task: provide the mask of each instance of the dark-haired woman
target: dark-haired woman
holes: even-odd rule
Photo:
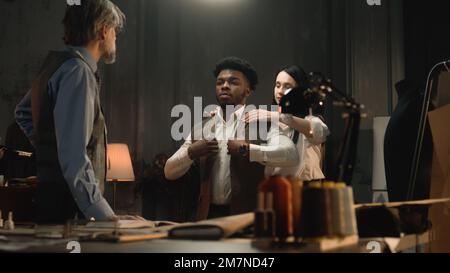
[[[276,167],[278,168],[266,167],[266,176],[275,175],[294,176],[304,181],[309,181],[320,180],[325,178],[321,168],[322,156],[322,146],[329,134],[329,129],[322,119],[317,113],[313,113],[312,109],[305,103],[299,103],[300,106],[295,110],[296,114],[284,114],[263,110],[255,110],[248,113],[245,117],[245,121],[248,123],[267,120],[280,120],[280,129],[288,130],[291,137],[296,145],[299,156],[299,165],[295,167],[284,168]],[[304,70],[297,66],[290,66],[280,70],[277,76],[274,91],[274,104],[279,105],[281,98],[289,92],[303,92],[308,89],[308,79]]]

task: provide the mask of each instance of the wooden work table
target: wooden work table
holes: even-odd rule
[[[356,245],[347,246],[324,252],[312,245],[301,245],[301,244],[285,246],[284,247],[269,245],[262,246],[251,239],[228,239],[217,241],[204,241],[182,240],[159,239],[137,242],[125,243],[103,242],[80,242],[80,252],[83,253],[245,253],[249,254],[286,253],[371,253],[372,251],[379,252],[401,252],[407,250],[413,250],[420,245],[426,245],[429,241],[429,235],[426,233],[419,236],[411,235],[398,239],[387,239],[382,238],[364,239],[360,239]],[[72,251],[67,249],[68,243],[71,239],[64,239],[52,240],[48,239],[41,245],[32,246],[26,249],[16,251],[12,250],[11,252],[40,253],[69,253]],[[15,237],[14,240],[30,240],[30,237]],[[396,241],[394,247],[392,244],[393,240]]]

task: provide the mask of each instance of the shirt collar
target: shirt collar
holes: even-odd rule
[[[245,109],[245,105],[238,105],[239,108],[233,113],[237,118],[238,123],[241,119]],[[223,111],[221,107],[219,105],[216,111],[216,112],[216,113],[218,117],[220,120],[225,122],[225,120],[223,116]]]
[[[97,63],[96,61],[89,51],[84,47],[68,46],[68,48],[75,51],[79,53],[94,72],[97,72]]]

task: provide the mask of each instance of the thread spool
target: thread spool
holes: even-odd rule
[[[346,224],[345,228],[346,234],[344,235],[354,235],[358,234],[356,215],[354,205],[353,207],[354,203],[353,188],[349,187],[344,184],[342,185],[345,186],[344,197],[344,200],[347,200],[347,205],[346,203],[344,212],[345,216],[345,220],[346,219],[350,220],[345,222]]]
[[[333,190],[333,196],[334,204],[337,204],[332,206],[334,218],[334,225],[335,229],[333,234],[337,236],[349,236],[357,234],[357,226],[355,213],[353,205],[354,203],[353,194],[353,190],[344,183],[335,183],[335,187]]]
[[[255,228],[255,237],[257,238],[261,238],[266,236],[267,230],[267,222],[265,208],[265,200],[263,191],[258,193],[257,204],[257,208],[255,212],[255,220],[254,224]]]
[[[266,233],[267,237],[268,237],[272,238],[276,236],[275,232],[276,226],[276,218],[274,210],[273,199],[273,192],[269,192],[265,194],[265,198],[266,204],[265,202],[266,208],[266,213],[265,211],[266,219],[266,225],[267,229]]]
[[[325,236],[328,232],[326,230],[327,226],[325,218],[326,218],[325,192],[318,186],[313,185],[309,185],[303,192],[302,204],[301,213],[301,221],[299,229],[299,235],[304,238],[313,238]]]
[[[287,177],[287,178],[291,184],[292,194],[292,203],[293,225],[293,233],[295,238],[298,239],[301,237],[301,233],[300,229],[301,223],[301,209],[303,190],[303,181],[296,177],[290,176],[291,177]]]
[[[268,179],[259,185],[259,189],[261,192],[273,194],[273,203],[275,218],[275,234],[278,239],[282,242],[286,241],[287,238],[292,235],[293,231],[293,227],[292,198],[292,192],[291,185],[287,179],[283,177],[279,176],[273,176]]]
[[[304,188],[302,201],[300,226],[299,231],[299,235],[305,238],[327,238],[351,236],[357,234],[356,218],[353,205],[354,204],[352,188],[340,183],[326,182],[322,184],[310,184]]]
[[[6,220],[4,224],[4,228],[8,230],[14,230],[15,228],[15,224],[13,220],[13,212],[9,212],[8,215],[8,220]]]

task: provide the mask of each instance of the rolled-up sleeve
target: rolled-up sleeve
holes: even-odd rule
[[[83,64],[79,64],[74,66],[64,73],[58,85],[58,92],[54,112],[55,131],[57,141],[59,162],[65,179],[79,208],[88,219],[93,217],[97,220],[106,220],[115,213],[104,198],[99,187],[99,182],[96,178],[92,164],[87,154],[87,147],[93,130],[94,118],[95,117],[94,106],[96,94],[96,81],[92,73],[87,66]],[[71,60],[79,62],[79,60]]]
[[[165,175],[166,179],[172,181],[177,179],[181,177],[188,172],[193,162],[189,157],[188,152],[189,147],[192,143],[190,135],[185,142],[173,156],[167,160],[164,170]]]
[[[325,142],[327,138],[330,134],[329,128],[327,126],[320,118],[312,116],[307,117],[307,119],[311,122],[311,126],[312,132],[313,134],[311,138],[307,138],[307,140],[310,144],[311,145],[320,145]]]
[[[34,146],[34,131],[32,117],[31,93],[31,90],[29,90],[16,107],[15,110],[15,118],[16,122],[27,137]]]
[[[289,137],[278,129],[271,129],[268,135],[268,140],[267,145],[258,145],[250,144],[250,162],[258,162],[263,164],[267,166],[278,167],[290,167],[298,165],[299,161],[299,158],[296,146]]]

